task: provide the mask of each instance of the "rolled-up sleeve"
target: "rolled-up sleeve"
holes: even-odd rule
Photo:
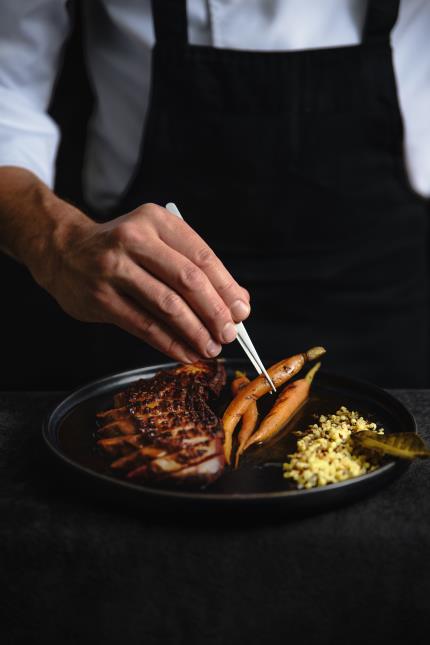
[[[404,119],[405,131],[405,161],[412,187],[424,197],[430,198],[430,51],[429,41],[430,35],[430,2],[426,0],[401,0],[399,19],[393,32],[394,60],[398,83],[398,93]]]
[[[10,165],[23,167],[32,171],[42,180],[52,187],[54,179],[54,167],[59,138],[58,128],[47,112],[58,69],[62,47],[69,31],[69,20],[65,0],[2,0],[0,11],[0,166]]]

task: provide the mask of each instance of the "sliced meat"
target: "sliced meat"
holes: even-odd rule
[[[172,474],[172,479],[179,481],[190,483],[190,482],[199,483],[204,482],[209,483],[217,479],[219,475],[220,469],[223,469],[225,465],[225,461],[224,454],[219,454],[193,465],[185,467],[181,470],[177,471]]]
[[[115,471],[124,473],[129,480],[167,480],[205,484],[212,481],[221,474],[225,466],[223,446],[223,433],[220,420],[210,406],[218,396],[225,383],[225,371],[222,363],[216,360],[197,362],[157,373],[153,378],[139,381],[114,396],[114,408],[97,413],[97,444],[110,460],[110,467]]]

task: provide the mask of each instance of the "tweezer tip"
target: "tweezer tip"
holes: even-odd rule
[[[277,392],[276,388],[273,382],[268,375],[265,375],[266,380],[270,386],[270,394],[275,393]]]

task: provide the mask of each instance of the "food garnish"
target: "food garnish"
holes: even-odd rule
[[[396,433],[380,436],[375,436],[373,432],[364,431],[357,434],[354,438],[362,447],[379,451],[384,454],[388,454],[395,457],[407,459],[422,458],[430,457],[430,451],[425,444],[422,439],[418,434],[412,432]]]
[[[353,439],[364,432],[377,440],[384,436],[384,429],[365,419],[357,411],[350,411],[343,405],[335,414],[321,415],[317,423],[312,424],[305,433],[299,432],[295,433],[299,438],[296,451],[290,455],[290,461],[283,464],[284,477],[294,480],[299,488],[311,488],[341,481],[371,472],[380,466],[383,457],[381,453],[369,450]]]
[[[239,463],[240,457],[248,440],[254,431],[258,420],[258,409],[255,401],[251,401],[248,407],[243,414],[242,419],[241,426],[238,437],[238,445],[235,457],[235,467],[237,468]],[[238,371],[237,370],[231,387],[233,395],[237,395],[240,389],[241,389],[250,382],[245,373]]]
[[[318,371],[322,363],[317,363],[307,374],[304,378],[297,380],[286,386],[279,395],[272,408],[263,420],[258,429],[249,439],[244,448],[245,451],[252,445],[258,443],[262,443],[273,437],[285,426],[287,422],[298,410],[308,398],[312,382],[317,371]]]
[[[224,437],[224,450],[227,463],[231,463],[232,438],[235,429],[247,408],[252,402],[257,400],[270,391],[270,385],[262,374],[238,391],[237,395],[229,405],[223,416]],[[275,364],[267,370],[269,375],[277,388],[284,384],[297,374],[307,362],[315,360],[321,357],[327,351],[322,347],[314,347],[307,351],[285,359]]]

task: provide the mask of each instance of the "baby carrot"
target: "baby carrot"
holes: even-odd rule
[[[243,447],[251,435],[255,428],[258,418],[258,413],[257,406],[255,401],[251,401],[248,407],[243,414],[242,418],[241,427],[238,437],[239,445],[236,454],[235,467],[238,466],[240,455],[243,451]],[[245,373],[236,370],[235,378],[232,383],[231,387],[233,395],[237,395],[240,390],[250,382]],[[229,434],[229,436],[225,436],[225,442],[224,446],[226,456],[228,453],[229,461],[231,457],[232,439],[232,434]]]
[[[265,442],[279,432],[304,402],[307,400],[313,379],[321,364],[317,363],[307,374],[304,378],[297,380],[288,386],[281,392],[272,408],[268,414],[263,420],[256,433],[252,435],[245,445],[244,450],[246,450],[253,444]]]
[[[249,380],[244,372],[236,371],[235,374],[235,378],[232,382],[231,389],[233,396],[236,396],[243,387],[249,383]],[[224,451],[227,463],[230,463],[232,447],[232,439],[235,427],[236,426],[231,426],[228,430],[224,430]]]
[[[227,440],[227,450],[225,449],[226,462],[230,464],[231,452],[231,442],[229,451],[228,447],[235,428],[250,404],[260,398],[270,390],[270,386],[263,375],[261,375],[255,379],[241,389],[227,408],[222,419],[225,436],[231,438]],[[325,349],[321,347],[314,347],[306,352],[292,356],[277,363],[268,369],[269,375],[277,388],[289,380],[299,372],[306,362],[317,359],[325,353]]]
[[[241,388],[250,382],[245,372],[240,371],[236,369],[235,375],[235,379],[232,381],[231,386],[231,390],[233,395],[236,396]]]

